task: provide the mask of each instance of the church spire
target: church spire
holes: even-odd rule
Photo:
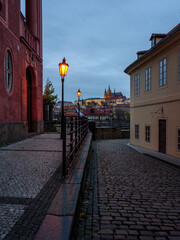
[[[104,94],[104,98],[107,98],[107,93],[105,88]]]
[[[107,97],[110,97],[111,96],[111,92],[110,85],[109,85],[107,93]]]

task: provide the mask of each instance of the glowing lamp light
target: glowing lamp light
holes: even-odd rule
[[[78,88],[77,95],[79,99],[81,95],[81,93],[80,88],[79,90]]]
[[[66,76],[69,65],[66,63],[66,59],[64,57],[62,63],[59,63],[59,70],[61,77],[65,77]]]

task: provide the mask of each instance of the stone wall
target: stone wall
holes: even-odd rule
[[[123,129],[119,127],[113,128],[104,128],[100,127],[102,128],[96,128],[95,133],[95,138],[96,140],[101,139],[121,139],[119,138],[125,139],[123,138],[129,139],[130,135],[130,130],[128,129]]]
[[[28,122],[26,121],[22,122],[18,121],[20,122],[0,122],[0,146],[16,141],[20,140],[27,137],[28,135]],[[44,131],[44,122],[42,121],[34,121],[33,124],[34,132],[39,133],[43,133]]]
[[[3,122],[5,123],[0,123],[0,145],[2,145],[6,144],[10,142],[16,141],[18,140],[26,137],[28,133],[28,126],[27,122]]]

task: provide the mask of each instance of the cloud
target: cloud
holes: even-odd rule
[[[170,1],[166,0],[149,1],[145,0],[130,0],[126,1],[114,0],[75,0],[70,0],[64,1],[54,0],[52,1],[43,1],[43,18],[44,70],[44,84],[48,76],[52,80],[58,95],[61,97],[61,84],[58,67],[58,63],[62,61],[63,57],[66,57],[69,67],[68,73],[65,82],[65,96],[66,100],[75,100],[77,89],[82,89],[82,98],[95,97],[103,97],[104,90],[110,84],[112,89],[116,88],[116,91],[122,91],[126,96],[130,96],[129,76],[124,73],[124,69],[136,59],[136,51],[145,50],[150,48],[149,38],[152,33],[166,33],[179,22],[179,0]]]

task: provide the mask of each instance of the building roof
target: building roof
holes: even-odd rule
[[[157,34],[153,33],[151,36],[150,41],[154,38],[163,38],[168,34]]]
[[[141,57],[137,59],[127,67],[124,71],[125,73],[129,73],[129,72],[135,64],[139,62],[147,56],[153,52],[161,45],[175,34],[180,30],[180,23],[178,24],[166,34],[165,33],[165,37],[161,38],[163,39],[161,40],[154,46],[145,52],[145,54],[141,56]],[[160,35],[162,35],[161,33]]]
[[[128,103],[126,104],[117,104],[113,107],[124,107],[129,108],[130,106],[130,104]]]
[[[67,112],[63,114],[67,117],[68,116],[73,117],[74,116],[78,116],[78,113],[74,112]]]
[[[92,100],[94,100],[99,99],[97,100],[101,99],[105,99],[103,98],[98,97],[96,98],[91,98],[83,99],[83,101]]]
[[[78,105],[76,104],[72,104],[74,105],[64,105],[64,110],[73,110],[74,109],[75,111],[75,108],[78,108]],[[55,105],[53,109],[56,110],[62,109],[61,108],[62,106],[61,105],[57,106]]]
[[[149,50],[144,50],[143,51],[139,51],[135,54],[141,55],[139,54],[144,54]]]
[[[112,115],[112,111],[104,111],[106,112],[98,111],[91,112],[89,111],[83,111],[82,113],[86,116],[111,116]]]

